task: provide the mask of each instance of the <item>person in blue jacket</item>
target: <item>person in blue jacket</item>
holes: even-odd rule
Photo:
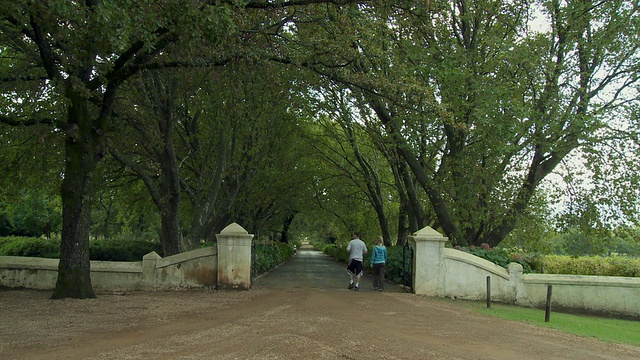
[[[370,260],[371,265],[373,269],[373,288],[377,290],[382,291],[384,287],[384,281],[386,268],[387,256],[387,250],[384,245],[382,236],[380,236],[377,241],[377,244],[374,246]]]

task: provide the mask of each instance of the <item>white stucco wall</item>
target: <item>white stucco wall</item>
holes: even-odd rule
[[[96,290],[112,290],[116,291],[133,290],[164,290],[180,288],[205,287],[215,287],[217,272],[217,249],[212,246],[162,258],[154,252],[146,255],[141,262],[121,262],[91,261],[91,273],[92,287]],[[0,256],[0,286],[15,288],[23,288],[47,290],[55,288],[59,260],[27,257]]]
[[[487,297],[486,277],[491,276],[491,300],[535,307],[544,307],[546,303],[547,286],[552,285],[551,307],[574,309],[581,309],[586,311],[640,317],[640,278],[538,274],[523,274],[521,264],[511,263],[507,270],[486,260],[458,250],[444,248],[445,238],[430,228],[425,228],[411,236],[410,240],[414,250],[414,266],[413,291],[418,294],[479,300]]]
[[[546,274],[525,274],[522,278],[522,282],[518,292],[517,304],[522,306],[543,307],[546,302],[547,286],[552,285],[552,306],[558,307],[582,309],[591,312],[606,312],[616,314],[628,314],[640,316],[640,279],[628,277],[587,276]]]
[[[213,246],[179,254],[165,258],[161,258],[156,262],[155,273],[156,279],[154,288],[166,290],[178,288],[210,287],[215,289],[217,274],[217,249]]]
[[[55,259],[50,259],[26,257],[4,256],[0,256],[0,285],[12,288],[25,288],[43,290],[54,288],[57,278],[57,273],[59,260]]]
[[[91,261],[91,279],[93,290],[110,290],[114,291],[135,290],[139,290],[143,287],[141,286],[142,272],[142,262],[121,262],[99,261]],[[56,286],[54,281],[53,287]]]
[[[506,269],[486,260],[464,252],[452,249],[444,249],[445,261],[445,296],[454,296],[460,298],[477,300],[486,299],[487,289],[487,284],[486,277],[490,276],[491,295],[492,299],[499,299],[500,301],[515,300],[514,292],[510,280],[510,276]]]

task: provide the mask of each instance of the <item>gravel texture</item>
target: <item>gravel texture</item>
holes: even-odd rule
[[[359,292],[346,289],[347,277],[342,266],[314,251],[302,251],[284,266],[256,281],[255,289],[247,291],[188,290],[171,292],[100,293],[96,299],[79,300],[75,299],[49,300],[51,292],[27,290],[0,290],[0,359],[580,359],[640,359],[640,347],[605,343],[589,338],[575,336],[544,328],[480,315],[453,301],[409,294],[390,284],[382,293],[371,289],[370,280],[365,278]]]

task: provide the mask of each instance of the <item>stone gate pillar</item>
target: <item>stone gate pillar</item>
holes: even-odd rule
[[[143,256],[142,265],[142,287],[146,289],[150,289],[155,290],[156,286],[156,268],[157,262],[162,258],[154,251],[153,251]]]
[[[435,230],[428,226],[412,234],[409,238],[410,243],[414,250],[413,277],[413,293],[435,296],[444,296],[445,265],[444,256],[444,245],[448,238],[443,236]]]
[[[252,260],[251,255],[253,234],[249,234],[246,230],[236,223],[232,223],[225,228],[216,236],[217,240],[218,264],[217,279],[217,289],[229,289],[248,290],[251,285],[251,272]]]

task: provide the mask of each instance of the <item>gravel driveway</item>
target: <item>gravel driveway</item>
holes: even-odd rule
[[[72,299],[50,300],[50,292],[26,290],[0,290],[0,359],[391,359],[640,359],[640,347],[604,343],[593,339],[568,335],[554,330],[480,315],[455,302],[408,294],[392,284],[382,293],[371,289],[369,277],[364,279],[361,292],[346,289],[348,276],[344,267],[317,251],[302,248],[293,259],[273,272],[258,279],[253,290],[236,292],[232,291],[194,290],[171,292],[98,293],[98,299],[78,300]]]

